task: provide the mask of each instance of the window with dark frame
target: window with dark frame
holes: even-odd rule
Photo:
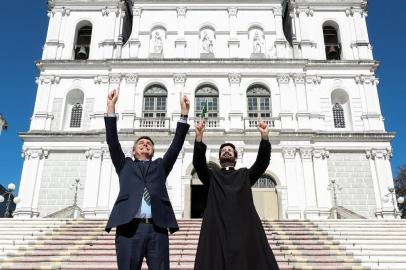
[[[210,85],[203,85],[196,90],[195,97],[195,113],[196,117],[200,117],[200,115],[206,103],[207,103],[207,112],[206,116],[209,118],[216,118],[218,117],[219,109],[218,98],[219,100],[219,93],[217,89]]]
[[[159,85],[153,85],[150,87],[144,92],[143,115],[144,118],[165,118],[166,116],[167,94],[167,90],[161,86]]]
[[[72,107],[70,123],[70,128],[79,128],[81,127],[82,113],[83,109],[82,104],[78,103],[77,103]]]
[[[333,111],[334,127],[337,128],[344,128],[346,127],[345,122],[344,110],[342,106],[338,103],[336,103],[333,107]]]
[[[270,94],[269,90],[268,90],[264,87],[260,85],[255,85],[250,87],[247,91],[247,99],[248,117],[250,118],[254,118],[256,119],[260,117],[265,118],[271,118]]]

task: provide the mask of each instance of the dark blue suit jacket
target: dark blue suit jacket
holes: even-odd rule
[[[166,179],[177,159],[178,155],[182,148],[187,133],[189,128],[188,124],[178,122],[174,138],[169,148],[163,158],[159,158],[151,162],[145,177],[143,178],[139,165],[130,158],[125,156],[118,139],[116,123],[117,117],[105,117],[106,135],[107,142],[113,164],[119,177],[120,189],[118,196],[105,229],[108,233],[114,227],[129,223],[135,216],[141,204],[145,185],[150,193],[151,201],[151,211],[155,226],[169,229],[172,234],[179,229],[166,188]]]

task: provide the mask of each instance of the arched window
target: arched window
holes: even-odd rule
[[[253,85],[248,88],[247,93],[247,104],[248,112],[247,110],[248,120],[248,126],[251,128],[256,128],[258,123],[258,119],[261,117],[270,127],[274,126],[273,122],[271,118],[271,98],[270,91],[262,85]]]
[[[82,91],[78,89],[74,89],[69,92],[66,97],[65,109],[64,126],[66,128],[71,128],[75,129],[80,128],[82,127],[83,119],[83,113],[84,95]]]
[[[162,118],[166,117],[166,107],[167,95],[167,91],[163,86],[155,84],[147,88],[144,93],[143,113],[143,117],[146,118]]]
[[[334,127],[337,128],[345,128],[345,121],[344,110],[342,106],[338,103],[336,103],[333,107],[333,111]]]
[[[352,125],[351,120],[351,115],[349,99],[348,93],[343,90],[339,89],[332,91],[331,98],[332,113],[334,128],[338,129],[351,128]]]
[[[325,25],[324,27],[323,25],[323,32],[325,47],[326,59],[329,60],[340,60],[341,58],[341,46],[339,40],[337,29],[334,27],[329,25]]]
[[[72,108],[71,114],[70,125],[71,128],[77,128],[81,127],[82,115],[83,108],[82,104],[78,103],[76,103]]]
[[[210,85],[202,85],[196,90],[195,95],[195,113],[196,117],[200,117],[201,114],[204,108],[207,112],[205,116],[205,117],[212,118],[216,118],[218,117],[219,109],[218,102],[219,94],[218,90],[214,87]]]
[[[89,57],[90,52],[90,48],[92,33],[92,25],[88,22],[87,21],[88,24],[79,28],[77,32],[76,41],[74,49],[75,53],[75,60],[87,60]]]
[[[261,176],[255,184],[254,186],[253,184],[253,188],[275,188],[276,184],[276,181],[270,176],[266,174],[265,174]]]

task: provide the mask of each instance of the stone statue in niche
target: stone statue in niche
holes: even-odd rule
[[[163,41],[161,35],[158,31],[156,31],[154,37],[153,53],[158,54],[162,54],[163,52]]]
[[[260,35],[259,31],[256,31],[254,35],[253,42],[253,53],[255,54],[259,54],[264,52],[264,44],[263,35]]]
[[[208,32],[206,31],[205,30],[203,34],[202,43],[203,53],[207,53],[212,54],[213,52],[213,42]]]

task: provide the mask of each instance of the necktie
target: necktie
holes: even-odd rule
[[[151,204],[151,200],[150,195],[146,187],[144,187],[143,197],[148,206],[152,205]],[[148,162],[144,161],[140,161],[140,165],[141,171],[144,177],[145,177],[147,169],[147,168],[149,161]]]

